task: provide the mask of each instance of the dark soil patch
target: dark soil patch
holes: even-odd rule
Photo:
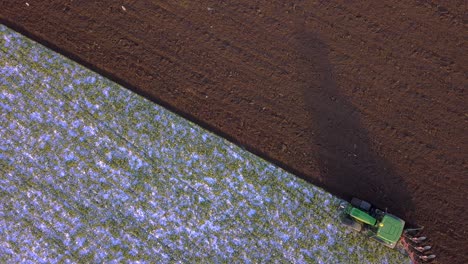
[[[468,71],[465,36],[466,8],[463,1],[306,1],[246,1],[141,1],[132,0],[106,1],[32,0],[25,2],[0,0],[0,17],[2,22],[215,132],[317,185],[345,198],[356,196],[370,201],[406,219],[411,223],[425,226],[440,263],[466,263],[468,209],[467,148],[466,132],[468,108],[465,92]]]

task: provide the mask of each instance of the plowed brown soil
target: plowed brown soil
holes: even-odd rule
[[[423,225],[440,263],[467,263],[468,236],[467,113],[466,87],[467,83],[466,8],[465,1],[396,0],[334,1],[282,1],[278,0],[190,1],[108,0],[104,1],[68,0],[30,0],[20,1],[0,0],[0,17],[2,22],[138,92],[300,176],[344,198],[359,196],[406,219],[412,224]]]

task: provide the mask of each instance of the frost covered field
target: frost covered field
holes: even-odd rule
[[[86,262],[198,263],[202,262],[255,263],[259,262],[294,263],[409,263],[408,259],[372,241],[343,229],[337,220],[339,199],[303,181],[184,119],[22,36],[0,24],[0,262],[5,263],[33,261],[39,263]]]

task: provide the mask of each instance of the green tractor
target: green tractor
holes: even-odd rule
[[[426,237],[416,236],[423,228],[417,228],[405,229],[405,221],[393,215],[374,207],[369,203],[354,197],[350,204],[346,202],[340,205],[343,210],[342,223],[345,225],[358,232],[364,231],[372,238],[384,245],[393,249],[398,246],[398,250],[408,256],[416,263],[429,261],[435,258],[434,254],[427,255],[432,246],[425,246],[421,245],[426,239]]]
[[[350,204],[343,204],[344,213],[342,221],[347,226],[359,232],[364,229],[370,234],[373,239],[391,248],[395,248],[403,233],[405,221],[391,214],[385,212],[379,209],[375,208],[369,203],[353,197]]]

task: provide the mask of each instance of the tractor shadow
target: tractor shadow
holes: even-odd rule
[[[315,32],[307,30],[304,26],[299,26],[295,35],[295,43],[300,59],[295,63],[300,85],[299,89],[303,91],[305,107],[311,117],[310,124],[310,139],[320,175],[316,176],[311,182],[320,186],[344,199],[350,201],[351,197],[356,197],[365,200],[406,220],[411,224],[411,212],[413,208],[410,192],[406,189],[404,181],[386,160],[375,153],[371,139],[368,132],[362,125],[360,112],[340,90],[337,81],[337,74],[330,60],[330,48]]]

